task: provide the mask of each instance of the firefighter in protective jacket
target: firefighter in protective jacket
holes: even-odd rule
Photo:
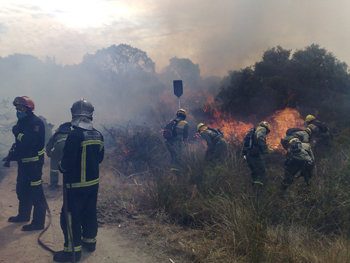
[[[224,161],[227,155],[227,143],[224,137],[222,132],[219,130],[213,129],[207,126],[203,123],[199,123],[197,126],[197,130],[200,135],[205,139],[207,144],[207,148],[205,156],[205,160],[211,163],[215,164],[219,164],[219,163]]]
[[[285,150],[288,150],[289,145],[289,141],[294,138],[298,138],[302,143],[306,143],[310,145],[311,143],[312,130],[309,128],[304,129],[296,128],[289,128],[286,132],[286,136],[283,138],[281,138],[281,144]]]
[[[54,256],[54,260],[58,262],[71,262],[74,253],[75,260],[80,260],[82,246],[91,252],[94,251],[96,246],[97,226],[97,222],[96,207],[99,183],[99,165],[102,161],[104,156],[104,142],[102,134],[92,127],[92,117],[94,109],[91,103],[82,99],[73,104],[71,108],[72,118],[72,130],[68,136],[64,147],[62,160],[59,164],[59,168],[63,175],[63,179],[64,189],[66,193],[60,219],[62,229],[64,236],[64,250],[59,252]]]
[[[253,186],[263,186],[265,182],[266,173],[265,168],[264,154],[269,153],[273,151],[266,143],[266,136],[270,131],[270,124],[266,121],[262,121],[256,128],[253,137],[253,144],[251,149],[247,150],[245,154],[248,165],[251,171],[251,174]]]
[[[166,140],[166,144],[167,148],[170,153],[171,157],[171,170],[176,171],[177,171],[180,165],[181,159],[183,153],[184,143],[187,140],[188,136],[188,129],[189,129],[187,120],[185,122],[186,116],[186,111],[183,109],[179,109],[176,113],[176,118],[171,122],[175,122],[172,133],[172,136]]]
[[[59,175],[58,164],[61,159],[63,155],[63,149],[67,138],[69,133],[71,132],[71,125],[70,121],[65,123],[61,124],[55,133],[49,140],[46,146],[46,151],[47,155],[50,159],[50,184],[49,188],[54,189],[58,187],[58,177]]]
[[[324,143],[328,143],[327,142],[330,137],[330,134],[329,129],[326,125],[326,124],[316,119],[316,117],[312,115],[307,115],[305,119],[305,123],[307,127],[307,129],[310,129],[312,133],[313,140],[320,141]]]
[[[17,197],[19,201],[18,216],[13,216],[8,219],[9,222],[25,222],[30,220],[32,207],[34,207],[32,223],[22,226],[23,231],[39,230],[44,228],[46,209],[46,200],[43,192],[42,183],[42,168],[44,161],[44,154],[45,132],[44,125],[41,119],[34,114],[34,102],[26,96],[15,97],[13,104],[16,108],[18,121],[16,125],[11,129],[15,137],[15,143],[8,157],[5,158],[4,161],[17,161],[18,165],[18,171],[16,189]]]
[[[285,175],[281,187],[282,190],[285,190],[293,183],[294,177],[300,171],[300,175],[305,178],[304,179],[307,185],[309,185],[309,181],[312,176],[312,173],[314,165],[314,156],[311,147],[308,143],[303,143],[297,138],[292,138],[289,142],[286,156],[285,167]]]

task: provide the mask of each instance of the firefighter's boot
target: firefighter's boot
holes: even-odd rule
[[[57,262],[72,262],[72,258],[73,256],[72,252],[67,252],[62,250],[58,252],[54,255],[53,260]],[[80,261],[81,255],[81,251],[77,251],[76,253],[75,251],[75,262]]]
[[[44,227],[44,225],[40,224],[36,224],[30,223],[32,224],[25,225],[22,227],[22,231],[29,231],[42,230]]]
[[[16,223],[27,222],[31,219],[30,218],[26,218],[18,215],[16,216],[12,216],[8,218],[8,222]]]
[[[95,251],[96,247],[96,243],[94,243],[84,242],[82,239],[82,247],[86,249],[87,251],[91,252]]]

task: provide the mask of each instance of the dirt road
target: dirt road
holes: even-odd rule
[[[8,223],[7,218],[17,214],[18,203],[15,191],[16,173],[16,164],[4,172],[5,167],[0,169],[0,262],[19,263],[42,263],[53,262],[51,254],[38,245],[37,240],[40,231],[28,232],[21,231],[22,223]],[[102,262],[111,263],[133,263],[140,262],[147,263],[170,262],[168,258],[160,259],[148,253],[141,245],[134,241],[128,239],[117,226],[103,224],[99,229],[97,240],[97,248],[95,252],[91,253],[83,251],[81,262],[98,263]],[[52,215],[52,225],[44,235],[42,241],[56,251],[63,249],[63,237],[59,223],[59,216],[62,203],[62,194],[61,190],[51,191],[47,189],[48,175],[48,168],[44,166],[44,189]]]

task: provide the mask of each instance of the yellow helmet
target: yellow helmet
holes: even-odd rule
[[[182,117],[186,118],[186,114],[187,114],[185,109],[180,108],[182,109],[178,109],[176,113],[176,116],[181,117]]]
[[[294,137],[293,139],[292,137],[291,141],[290,139],[288,143],[291,144],[293,142],[300,142],[299,138]]]
[[[305,122],[308,123],[316,119],[315,116],[311,115],[307,115],[305,119]]]
[[[269,123],[266,121],[261,121],[259,124],[259,126],[264,127],[266,128],[269,133],[271,128],[271,127]]]
[[[197,126],[197,131],[200,133],[208,129],[208,127],[203,123],[199,123]]]

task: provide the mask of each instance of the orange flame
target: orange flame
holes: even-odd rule
[[[272,116],[268,118],[271,124],[271,131],[269,135],[267,137],[267,141],[270,147],[274,149],[282,149],[282,147],[280,143],[280,139],[284,137],[285,137],[287,129],[292,128],[303,128],[304,122],[304,121],[301,117],[299,112],[295,109],[289,108],[285,108],[284,110],[280,110],[275,112]]]
[[[285,137],[288,128],[302,128],[304,123],[303,119],[301,117],[299,112],[295,109],[289,108],[285,108],[284,110],[280,110],[275,112],[272,116],[268,117],[266,120],[270,122],[271,127],[271,131],[267,137],[267,142],[271,148],[281,150],[283,149],[280,143],[281,138]],[[247,132],[254,126],[253,123],[247,123],[240,121],[236,121],[226,114],[220,112],[214,109],[210,109],[213,113],[213,120],[208,121],[208,125],[216,129],[220,129],[224,134],[225,138],[229,141],[242,142]],[[208,111],[210,106],[207,105],[204,109],[205,112]]]

